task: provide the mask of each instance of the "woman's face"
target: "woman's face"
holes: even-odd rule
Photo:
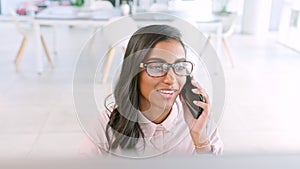
[[[140,93],[139,106],[142,111],[146,111],[152,109],[156,110],[158,109],[164,111],[171,109],[186,80],[186,76],[179,76],[175,74],[173,69],[171,67],[168,72],[165,76],[159,77],[152,77],[147,74],[146,69],[139,73],[139,83]],[[185,55],[185,51],[181,43],[176,40],[169,40],[165,41],[161,41],[157,43],[147,56],[144,63],[153,62],[153,61],[157,62],[161,62],[168,63],[172,64],[179,61],[185,60],[186,56]]]

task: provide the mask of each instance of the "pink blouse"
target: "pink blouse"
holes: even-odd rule
[[[199,150],[196,151],[191,137],[189,131],[188,127],[185,122],[183,115],[183,109],[181,101],[177,98],[175,103],[172,108],[172,110],[168,117],[160,124],[156,124],[146,119],[141,113],[140,117],[142,118],[143,123],[140,123],[140,126],[144,134],[144,139],[139,139],[134,152],[130,153],[130,152],[119,149],[109,152],[116,155],[136,158],[156,156],[158,155],[163,156],[167,155],[186,154],[195,154],[199,153]],[[94,128],[95,132],[94,134],[89,133],[89,137],[86,136],[80,149],[80,154],[84,156],[91,157],[101,155],[108,155],[109,153],[108,142],[105,134],[106,126],[109,120],[110,111],[105,111],[99,114],[98,121],[96,127]],[[216,126],[210,119],[206,127],[206,133],[209,139],[210,152],[217,155],[222,153],[223,149],[223,144],[221,140]]]

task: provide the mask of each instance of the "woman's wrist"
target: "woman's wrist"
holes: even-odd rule
[[[209,141],[210,140],[207,140],[201,143],[195,144],[194,143],[195,149],[195,151],[198,153],[210,152],[211,150],[211,145]]]

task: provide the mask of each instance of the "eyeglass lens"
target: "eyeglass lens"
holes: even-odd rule
[[[179,62],[172,64],[157,62],[147,63],[146,66],[145,64],[147,73],[151,76],[162,76],[166,75],[169,70],[170,67],[172,67],[174,72],[178,75],[181,76],[186,76],[191,74],[193,67],[192,63],[187,61],[183,61],[185,62]]]

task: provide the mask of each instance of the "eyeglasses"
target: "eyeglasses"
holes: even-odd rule
[[[191,74],[193,69],[193,63],[189,61],[180,61],[173,64],[166,63],[160,62],[156,62],[140,63],[140,68],[141,68],[145,69],[148,75],[152,77],[161,77],[166,75],[171,67],[172,67],[176,75],[181,76],[187,76]]]

